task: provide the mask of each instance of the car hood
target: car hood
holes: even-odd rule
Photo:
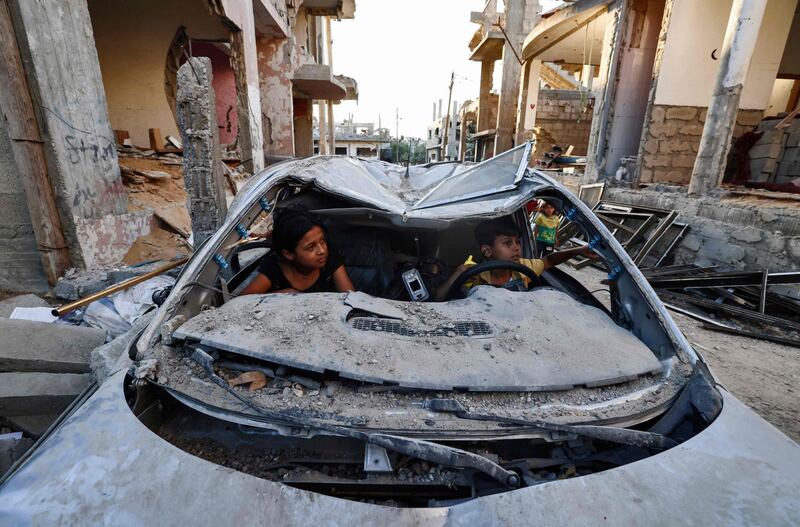
[[[565,293],[544,287],[525,294],[481,285],[467,299],[425,304],[386,300],[359,293],[327,293],[292,295],[248,295],[235,298],[217,309],[205,311],[179,327],[172,337],[311,373],[332,372],[344,379],[408,388],[451,391],[455,389],[480,392],[564,390],[579,386],[597,387],[630,381],[640,376],[663,371],[661,362],[639,339],[613,322],[602,310],[578,302]]]

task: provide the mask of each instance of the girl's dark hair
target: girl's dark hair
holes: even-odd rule
[[[296,205],[280,208],[274,210],[273,217],[272,246],[272,251],[281,256],[283,250],[294,252],[300,240],[314,227],[319,227],[326,233],[326,229],[320,218],[313,214],[302,206]]]

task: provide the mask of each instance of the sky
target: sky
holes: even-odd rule
[[[456,72],[452,98],[460,105],[464,100],[478,98],[481,63],[469,60],[469,42],[478,25],[470,22],[470,12],[482,10],[486,0],[357,0],[354,20],[333,21],[333,73],[354,77],[358,84],[359,101],[345,101],[334,107],[336,122],[341,121],[352,114],[356,122],[379,122],[395,134],[397,108],[400,118],[398,125],[399,135],[423,138],[433,115],[433,103],[441,99],[446,106],[451,71]],[[501,70],[499,61],[495,68],[495,87],[499,86]],[[546,0],[542,3],[546,9],[554,2]]]

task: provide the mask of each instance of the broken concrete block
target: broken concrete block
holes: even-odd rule
[[[41,436],[55,421],[60,414],[35,414],[33,415],[10,416],[4,419],[13,427],[23,432],[28,436],[37,438]]]
[[[105,331],[86,327],[0,318],[0,371],[67,373],[89,373],[89,357],[91,350],[104,343],[106,336]]]
[[[102,384],[114,371],[114,367],[122,355],[127,349],[130,343],[139,333],[151,321],[155,314],[155,309],[139,317],[133,324],[130,330],[110,342],[98,347],[91,352],[90,360],[91,370],[98,384]]]
[[[72,301],[102,290],[110,285],[108,276],[105,271],[86,271],[79,273],[75,272],[69,273],[60,279],[52,291],[57,297]]]
[[[49,306],[48,302],[36,295],[30,294],[23,295],[20,295],[0,301],[0,317],[5,318],[9,317],[16,307],[32,308],[33,307],[47,307]]]
[[[57,413],[61,413],[85,388],[92,380],[91,374],[53,373],[25,372],[14,372],[12,373],[0,373],[0,415],[5,416]]]

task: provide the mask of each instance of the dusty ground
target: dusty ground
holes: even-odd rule
[[[800,442],[800,399],[798,395],[798,380],[800,376],[800,349],[760,340],[715,332],[703,329],[701,323],[680,314],[669,312],[674,320],[698,353],[704,357],[716,378],[724,387],[770,422],[796,441]],[[562,268],[585,284],[591,290],[608,288],[599,283],[606,275],[592,267],[576,271],[565,264]],[[608,298],[607,292],[600,292],[595,295],[604,303]]]

